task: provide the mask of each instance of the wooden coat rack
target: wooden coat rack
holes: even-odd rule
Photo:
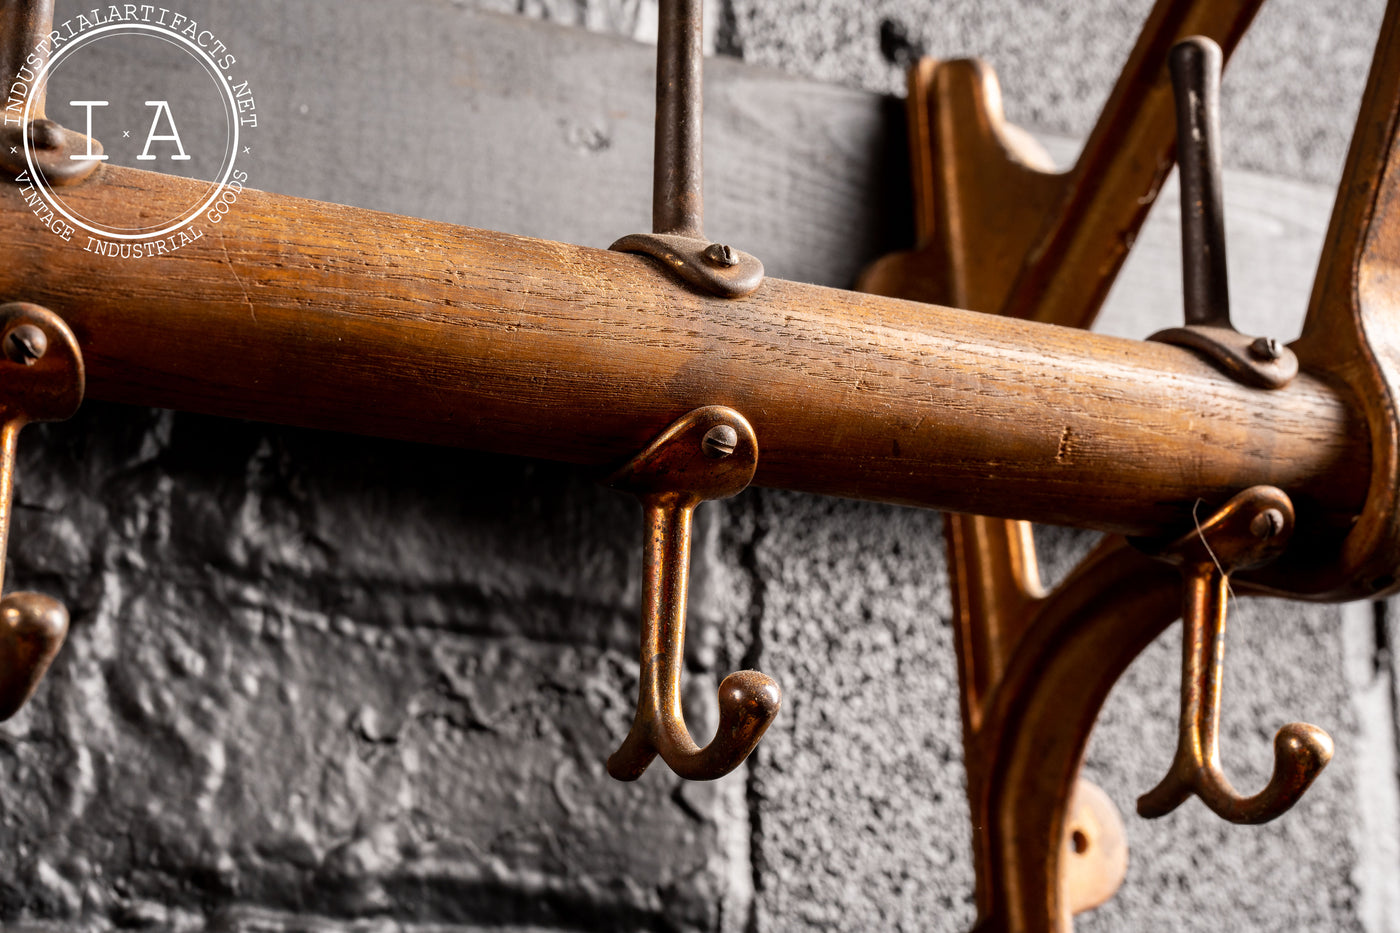
[[[14,182],[0,186],[0,229],[10,260],[0,266],[0,543],[8,532],[16,437],[25,422],[68,417],[85,394],[105,400],[452,445],[586,465],[643,500],[647,521],[641,694],[633,727],[608,770],[633,779],[657,757],[685,778],[715,778],[742,763],[780,708],[778,685],[752,670],[725,678],[717,739],[698,748],[679,713],[690,515],[698,503],[756,484],[955,511],[947,524],[981,933],[1066,933],[1073,914],[1112,897],[1127,865],[1118,816],[1103,794],[1077,777],[1088,736],[1107,693],[1134,657],[1176,618],[1185,616],[1181,742],[1164,782],[1138,802],[1143,816],[1161,815],[1194,795],[1231,822],[1272,820],[1295,802],[1332,754],[1325,732],[1302,723],[1279,730],[1274,778],[1254,798],[1237,795],[1224,778],[1217,734],[1226,590],[1315,600],[1365,599],[1397,590],[1400,346],[1393,265],[1400,260],[1400,0],[1390,1],[1302,335],[1292,343],[1235,332],[1229,321],[1215,118],[1219,69],[1264,0],[1159,0],[1076,166],[1062,175],[1002,115],[995,76],[980,62],[920,62],[910,73],[909,118],[919,244],[870,268],[858,294],[765,278],[760,259],[704,236],[700,179],[700,2],[662,0],[653,228],[601,251],[246,190],[223,222],[161,264],[113,263],[58,240],[33,221],[35,171],[81,210],[133,198],[156,209],[190,200],[201,184],[81,158],[102,151],[83,135],[45,119],[41,96],[29,122],[0,135]],[[1181,139],[1186,324],[1140,342],[1086,333],[1172,164]],[[63,607],[35,593],[0,600],[0,717],[13,714],[37,686],[67,630]],[[1028,520],[1097,529],[1109,535],[1054,591],[1041,588]],[[6,0],[0,8],[0,72],[14,73],[52,26],[53,0]]]

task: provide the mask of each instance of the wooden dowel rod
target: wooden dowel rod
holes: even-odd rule
[[[198,223],[203,237],[167,255],[125,260],[96,255],[80,229],[67,244],[38,224],[14,183],[0,184],[0,237],[8,245],[0,273],[0,299],[43,303],[67,319],[85,350],[90,398],[467,447],[602,467],[624,462],[681,413],[708,403],[734,406],[754,424],[760,442],[759,485],[1142,534],[1179,533],[1199,498],[1212,506],[1251,484],[1274,483],[1295,497],[1302,512],[1341,522],[1359,511],[1369,473],[1366,431],[1337,390],[1305,374],[1277,393],[1239,386],[1186,349],[771,279],[750,298],[725,302],[686,290],[644,258],[246,190],[220,224]],[[201,183],[108,166],[63,196],[79,212],[114,197],[169,213],[193,201]]]

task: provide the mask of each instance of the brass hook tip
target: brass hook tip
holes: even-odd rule
[[[1295,722],[1281,727],[1274,738],[1275,760],[1273,772],[1266,787],[1254,797],[1240,798],[1224,787],[1225,793],[1214,793],[1202,796],[1208,806],[1219,815],[1234,824],[1254,825],[1270,822],[1290,810],[1302,797],[1330,760],[1334,752],[1334,742],[1325,731],[1311,724]]]
[[[650,743],[634,738],[635,730],[630,732],[623,745],[606,760],[606,771],[613,779],[624,782],[631,782],[639,779],[656,756],[656,752]]]
[[[1172,812],[1189,798],[1194,791],[1192,785],[1179,778],[1175,766],[1156,787],[1140,796],[1136,803],[1136,812],[1141,818],[1148,819],[1160,818]]]
[[[64,642],[69,627],[69,614],[61,602],[45,595],[27,592],[11,593],[0,602],[0,722],[15,715],[32,696]]]
[[[1299,801],[1333,756],[1335,743],[1323,729],[1307,723],[1293,722],[1279,728],[1274,741],[1275,752],[1273,772],[1266,787],[1253,797],[1242,797],[1235,792],[1216,766],[1193,767],[1189,759],[1178,759],[1160,784],[1137,800],[1137,813],[1144,818],[1158,818],[1172,812],[1195,793],[1210,810],[1229,822],[1241,825],[1256,825],[1272,821],[1287,812]]]
[[[773,679],[758,671],[744,670],[728,674],[719,685],[718,696],[720,710],[719,723],[715,736],[709,744],[690,753],[677,754],[673,746],[663,740],[660,755],[676,773],[689,780],[715,780],[728,774],[740,766],[753,751],[777,715],[782,701],[781,689]]]
[[[639,779],[657,754],[681,777],[690,780],[715,780],[730,773],[746,760],[776,717],[782,702],[782,690],[772,678],[758,671],[744,670],[726,675],[718,689],[719,725],[713,740],[703,748],[696,747],[680,720],[637,720],[623,743],[607,760],[606,770],[615,780],[631,782]]]
[[[778,684],[768,675],[752,670],[744,670],[728,674],[720,684],[718,692],[721,722],[753,735],[749,750],[756,744],[778,713],[782,702],[782,691]]]
[[[1326,731],[1314,725],[1301,722],[1294,722],[1281,727],[1275,736],[1276,770],[1282,771],[1286,762],[1288,772],[1300,785],[1298,793],[1307,787],[1330,761],[1335,751],[1334,742]]]

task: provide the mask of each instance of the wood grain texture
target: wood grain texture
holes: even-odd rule
[[[0,188],[0,232],[11,249],[0,275],[0,298],[39,301],[66,317],[84,346],[93,398],[462,446],[598,466],[622,462],[681,413],[704,404],[729,404],[754,422],[761,450],[757,483],[814,492],[1143,534],[1179,529],[1199,497],[1212,505],[1244,485],[1275,483],[1324,516],[1354,515],[1367,470],[1367,438],[1336,391],[1304,375],[1283,393],[1265,393],[1235,385],[1186,350],[770,279],[752,298],[727,302],[682,291],[644,258],[247,191],[222,225],[203,225],[204,237],[170,256],[129,262],[102,258],[58,239],[32,221],[13,185]],[[107,166],[69,196],[76,205],[107,198],[157,206],[189,198],[194,182]]]

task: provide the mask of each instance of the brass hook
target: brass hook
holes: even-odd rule
[[[60,317],[45,308],[25,302],[0,305],[0,443],[0,585],[3,581],[4,565],[13,501],[14,477],[18,433],[29,422],[63,420],[74,414],[83,397],[85,380],[84,364],[75,336]],[[0,598],[0,722],[11,717],[29,700],[65,640],[69,618],[65,607],[55,599],[37,593],[19,592]]]
[[[625,741],[607,761],[608,774],[621,781],[637,780],[657,754],[681,777],[693,780],[714,780],[734,770],[753,750],[779,710],[782,692],[774,680],[754,670],[728,674],[719,687],[720,723],[714,739],[704,749],[696,745],[684,722],[680,701],[680,678],[683,665],[691,528],[694,509],[704,500],[732,497],[748,486],[757,464],[757,441],[751,425],[738,411],[717,405],[693,410],[664,431],[654,442],[608,479],[606,484],[635,494],[642,501],[646,526],[641,641],[641,673],[636,717]]]
[[[1293,807],[1333,755],[1333,742],[1323,729],[1298,721],[1281,727],[1275,738],[1275,764],[1267,786],[1252,797],[1239,796],[1221,770],[1219,748],[1219,715],[1229,574],[1265,564],[1282,554],[1294,527],[1294,511],[1289,496],[1273,486],[1255,486],[1237,495],[1190,534],[1174,543],[1158,556],[1181,567],[1183,578],[1183,676],[1179,743],[1171,767],[1161,783],[1138,799],[1138,813],[1148,819],[1168,814],[1194,793],[1215,813],[1233,824],[1267,823]]]

